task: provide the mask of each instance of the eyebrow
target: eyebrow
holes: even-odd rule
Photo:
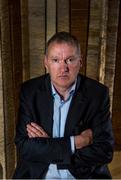
[[[72,55],[70,56],[68,56],[64,59],[73,58],[76,56]],[[52,59],[53,58],[60,58],[57,56],[51,56],[50,58]]]

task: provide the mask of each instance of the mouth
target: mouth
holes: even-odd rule
[[[60,75],[57,77],[62,78],[68,78],[68,75]]]
[[[68,81],[69,79],[70,78],[66,75],[62,75],[64,76],[60,76],[57,78],[61,81]]]

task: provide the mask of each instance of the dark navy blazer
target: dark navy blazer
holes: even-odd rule
[[[48,74],[37,78],[32,79],[22,84],[20,100],[20,104],[16,134],[15,141],[17,148],[18,155],[19,159],[17,165],[13,178],[20,179],[34,179],[43,178],[48,169],[49,163],[55,163],[59,169],[68,169],[76,179],[105,179],[112,178],[106,165],[112,160],[113,152],[114,140],[112,130],[111,117],[109,109],[110,108],[109,101],[109,97],[108,88],[100,83],[96,81],[78,74],[76,90],[71,103],[67,117],[64,136],[63,138],[52,138],[53,118],[53,99],[52,95],[51,86],[50,76]],[[86,147],[79,150],[75,150],[73,155],[71,151],[70,140],[70,136],[80,134],[83,130],[91,128],[93,132],[93,143]],[[48,134],[51,138],[28,138],[26,129],[26,125],[31,122],[34,122],[41,126]]]

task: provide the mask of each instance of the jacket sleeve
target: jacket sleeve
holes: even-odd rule
[[[66,164],[70,164],[71,154],[72,156],[71,149],[70,137],[62,138],[51,138],[53,137],[47,138],[29,138],[27,134],[26,125],[32,121],[33,121],[33,117],[32,110],[29,103],[28,104],[28,99],[26,99],[26,96],[23,89],[22,88],[20,99],[20,105],[18,117],[18,121],[16,129],[15,143],[17,147],[17,150],[20,156],[23,160],[25,160],[33,162],[37,162],[48,163],[48,164],[53,163]]]
[[[112,128],[111,116],[110,111],[108,90],[106,87],[102,97],[99,98],[101,99],[98,107],[92,107],[95,109],[92,117],[88,117],[90,118],[90,126],[93,132],[93,143],[90,145],[81,149],[77,150],[76,151],[73,156],[73,165],[77,167],[75,168],[82,167],[92,167],[103,165],[108,163],[111,162],[113,155],[114,144],[114,140]],[[96,101],[98,101],[98,98],[97,100],[95,96]]]

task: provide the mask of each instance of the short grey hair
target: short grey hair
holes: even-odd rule
[[[66,43],[70,45],[75,47],[77,50],[77,52],[80,56],[81,54],[81,52],[80,43],[77,38],[73,35],[71,33],[62,31],[63,32],[58,32],[53,35],[48,41],[46,45],[45,55],[46,54],[47,56],[47,53],[49,45],[55,42],[58,43]]]

